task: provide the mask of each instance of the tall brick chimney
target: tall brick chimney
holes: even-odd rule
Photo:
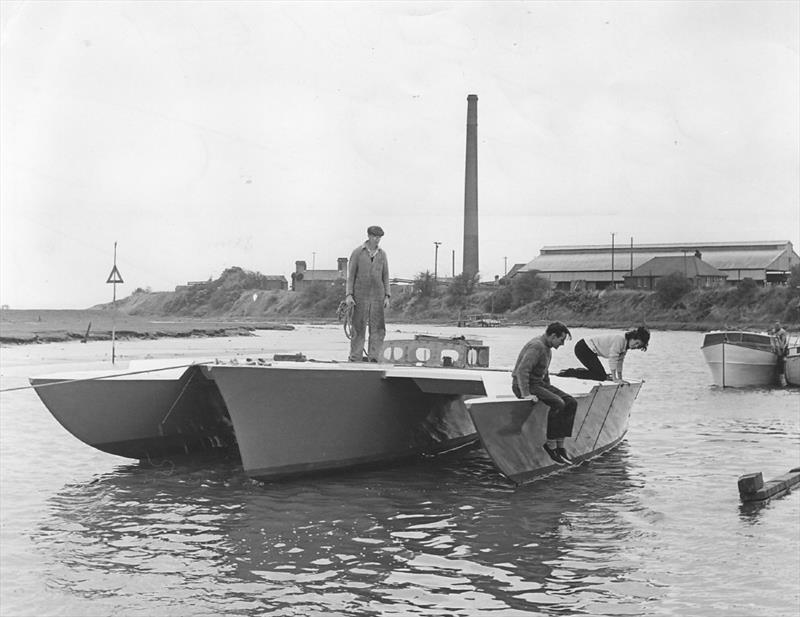
[[[466,157],[465,184],[464,219],[463,263],[463,273],[473,276],[479,272],[478,202],[477,175],[477,95],[471,94],[467,98],[468,103],[467,116]]]

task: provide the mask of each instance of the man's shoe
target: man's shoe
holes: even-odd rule
[[[565,465],[567,464],[559,455],[556,448],[551,448],[548,444],[544,443],[543,447],[551,459],[559,465]]]
[[[574,460],[571,458],[563,447],[556,448],[556,452],[561,459],[568,465],[575,465]]]

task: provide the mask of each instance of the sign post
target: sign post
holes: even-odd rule
[[[116,306],[116,284],[124,282],[116,265],[116,255],[117,243],[115,240],[114,247],[114,258],[112,271],[110,273],[106,282],[113,284],[112,311],[112,364],[115,364],[115,328]]]

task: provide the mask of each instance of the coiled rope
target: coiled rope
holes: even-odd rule
[[[348,305],[346,301],[341,301],[337,309],[337,317],[339,321],[343,323],[344,332],[347,339],[352,339],[353,335],[353,331],[352,318],[354,309],[354,305]]]

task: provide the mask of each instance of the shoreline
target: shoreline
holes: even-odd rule
[[[0,324],[0,347],[7,346],[70,342],[111,341],[112,329],[116,340],[149,340],[165,338],[201,338],[253,336],[256,330],[294,330],[296,326],[285,322],[229,319],[223,320],[180,318],[173,320],[152,320],[128,315],[115,317],[104,311],[20,311],[12,318],[11,311],[4,310]],[[748,323],[725,327],[712,323],[652,322],[647,325],[652,330],[692,331],[705,332],[718,329],[764,331],[769,327],[762,324]],[[615,320],[575,320],[567,324],[570,328],[624,329],[631,325]],[[550,321],[540,319],[504,323],[501,327],[519,327],[542,328]],[[416,325],[456,326],[456,320],[404,320],[400,323]],[[293,323],[306,325],[310,324],[329,325],[340,323],[337,319],[311,318],[297,318]],[[387,324],[387,331],[391,330],[391,320]]]
[[[255,330],[294,330],[293,326],[258,327],[244,326],[235,326],[219,328],[193,328],[189,330],[178,330],[170,332],[160,331],[150,331],[142,332],[123,330],[116,331],[113,336],[117,340],[151,340],[165,338],[209,338],[220,337],[253,336]],[[69,331],[55,331],[41,334],[34,332],[28,335],[18,335],[12,336],[0,335],[0,346],[25,345],[64,342],[73,342],[108,341],[112,340],[112,331],[93,332],[87,337],[81,333]]]
[[[92,310],[6,310],[0,316],[0,346],[69,342],[110,341],[113,333],[117,340],[144,339],[252,336],[256,330],[295,330],[293,325],[275,321],[238,319],[165,319],[153,320],[136,316],[114,314],[108,311]]]

